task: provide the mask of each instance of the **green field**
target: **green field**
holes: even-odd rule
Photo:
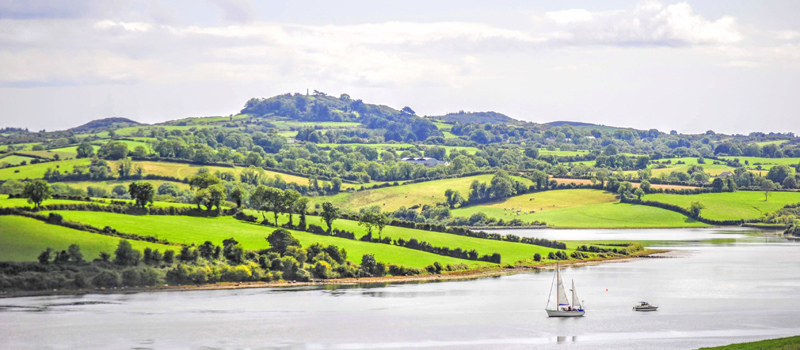
[[[375,205],[381,206],[383,211],[394,211],[404,206],[408,207],[427,204],[434,205],[445,201],[444,193],[448,188],[459,192],[464,198],[468,196],[470,183],[475,180],[489,183],[494,175],[478,175],[468,177],[438,180],[382,188],[348,193],[342,193],[332,196],[311,197],[311,203],[321,203],[329,201],[342,208],[354,210]],[[513,177],[518,181],[529,184],[529,180],[518,177]]]
[[[739,191],[732,193],[709,193],[693,195],[655,194],[646,195],[643,199],[678,205],[688,209],[693,201],[701,202],[706,208],[701,211],[701,216],[709,219],[722,220],[756,219],[767,213],[776,211],[788,204],[800,203],[800,193],[794,192],[770,192],[769,201],[765,201],[764,192],[748,191]]]
[[[22,164],[20,163],[24,161],[29,164],[31,160],[36,159],[34,158],[28,157],[15,155],[11,155],[11,156],[0,158],[0,164],[5,163],[9,165],[17,165]]]
[[[561,228],[665,228],[688,227],[703,227],[707,225],[689,218],[676,212],[658,208],[640,205],[620,203],[606,203],[560,209],[533,214],[530,219],[546,222],[549,226]]]
[[[751,342],[726,345],[725,346],[701,348],[697,350],[793,350],[800,349],[800,336],[794,336],[785,338],[773,339]]]
[[[738,159],[743,166],[747,162],[750,164],[746,166],[749,169],[755,169],[759,164],[765,170],[769,170],[772,166],[777,165],[787,165],[791,167],[795,167],[796,165],[800,164],[800,158],[773,158],[751,157],[720,157],[723,159],[731,160]]]
[[[581,156],[589,153],[589,151],[587,150],[577,150],[571,151],[553,150],[553,151],[543,148],[539,148],[541,149],[538,149],[540,155],[553,155],[561,157],[564,156]],[[591,163],[594,164],[593,160]]]
[[[113,140],[116,142],[122,143],[127,145],[129,151],[132,152],[136,147],[141,146],[145,149],[147,153],[153,153],[152,144],[142,141],[120,140]],[[102,141],[104,142],[95,143],[96,151],[100,148],[97,146],[104,144],[109,141]]]
[[[75,165],[86,165],[90,164],[90,159],[73,159],[71,160],[66,160],[42,163],[10,168],[0,169],[0,179],[6,180],[15,179],[32,179],[43,178],[45,173],[48,168],[55,170],[58,170],[62,173],[70,173]]]
[[[33,205],[27,202],[27,199],[23,198],[17,198],[9,199],[7,195],[0,195],[0,207],[33,207]],[[150,205],[154,207],[168,207],[172,206],[179,207],[196,207],[197,204],[165,202],[155,201]],[[85,201],[81,201],[58,199],[49,199],[42,202],[42,205],[64,204],[85,204],[89,202]],[[99,202],[105,203],[109,203],[112,201],[121,201],[129,203],[133,203],[132,200],[101,198],[93,198],[95,205]]]
[[[728,171],[733,172],[735,168],[727,166],[726,164],[713,164],[714,160],[710,159],[706,159],[704,164],[698,164],[698,158],[692,157],[683,157],[681,158],[674,158],[655,160],[667,167],[658,169],[656,164],[652,164],[648,167],[652,170],[652,175],[657,177],[663,173],[668,174],[674,171],[685,172],[693,165],[703,166],[705,172],[713,176],[715,176],[723,172]],[[671,164],[662,164],[667,160],[671,161]],[[686,164],[675,164],[679,161]]]
[[[451,215],[455,216],[468,217],[475,213],[482,212],[488,216],[507,221],[517,219],[529,222],[537,219],[537,214],[548,211],[573,207],[615,202],[617,201],[616,196],[606,191],[587,189],[575,189],[573,190],[556,190],[520,195],[508,198],[503,201],[493,202],[452,210]]]
[[[755,143],[761,147],[772,144],[776,145],[780,145],[789,141],[790,140],[776,140],[772,141],[768,141],[760,142]]]
[[[59,154],[61,156],[62,154],[66,154],[70,156],[71,157],[76,157],[77,155],[77,147],[79,146],[75,145],[77,146],[73,146],[58,148],[47,150],[50,151],[55,152]],[[102,146],[96,145],[92,145],[96,153],[100,148]]]
[[[91,181],[69,182],[56,182],[75,188],[85,189],[89,186],[103,188],[110,192],[115,186],[121,185],[127,188],[133,181],[127,180],[110,180],[106,181]],[[185,183],[180,182],[156,180],[140,180],[144,182],[151,183],[156,190],[157,190],[160,185],[167,182],[177,185],[180,189],[189,189],[189,185]]]
[[[119,243],[119,238],[101,235],[48,224],[31,218],[15,216],[0,216],[0,261],[36,261],[38,255],[49,246],[57,251],[68,249],[69,245],[76,244],[80,246],[85,260],[91,260],[99,257],[101,251],[112,254]],[[139,241],[130,241],[134,249],[142,250],[147,247],[163,251],[168,250],[180,250],[175,246],[169,246]]]
[[[265,226],[242,222],[231,217],[203,218],[183,216],[140,216],[95,212],[59,211],[65,219],[102,227],[108,225],[122,232],[153,236],[176,243],[201,244],[208,240],[219,246],[224,239],[233,237],[247,249],[263,249],[270,248],[265,238],[275,229]],[[465,263],[473,266],[488,264],[453,258],[390,245],[358,241],[328,236],[322,236],[300,231],[291,231],[304,247],[316,243],[327,245],[334,244],[347,250],[349,260],[359,264],[363,254],[374,254],[377,260],[406,266],[422,268],[437,261],[443,264],[452,264]]]

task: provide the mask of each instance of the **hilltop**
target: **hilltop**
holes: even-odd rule
[[[116,117],[107,118],[94,120],[80,126],[69,129],[71,131],[78,133],[94,132],[97,131],[114,128],[118,128],[142,125],[144,125],[140,123],[127,118]]]
[[[468,112],[460,111],[456,113],[451,113],[441,116],[430,116],[427,118],[441,120],[445,122],[478,123],[499,124],[517,122],[517,120],[501,113],[491,111],[483,112]]]

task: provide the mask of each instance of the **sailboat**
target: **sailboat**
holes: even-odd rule
[[[580,300],[575,289],[574,280],[572,282],[572,303],[569,302],[562,280],[560,272],[560,267],[557,262],[556,274],[555,278],[557,282],[557,293],[556,308],[552,309],[546,308],[546,311],[549,317],[582,317],[585,313]],[[550,307],[550,296],[548,299],[548,307]],[[552,284],[551,289],[550,295],[552,295]]]

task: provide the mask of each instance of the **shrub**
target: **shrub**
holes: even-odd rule
[[[538,262],[542,260],[542,257],[540,253],[535,253],[533,258],[534,260],[534,261]]]
[[[108,270],[103,270],[92,279],[92,284],[98,287],[103,287],[108,288],[115,287],[119,285],[120,276],[116,271]]]

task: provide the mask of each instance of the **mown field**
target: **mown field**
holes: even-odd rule
[[[616,196],[606,191],[587,189],[575,189],[573,190],[555,190],[514,196],[502,201],[493,202],[452,210],[451,215],[455,216],[468,217],[476,213],[482,212],[491,217],[506,220],[518,219],[528,222],[533,221],[537,213],[566,208],[613,202],[617,201]]]
[[[230,217],[204,218],[181,216],[137,216],[120,214],[93,212],[61,211],[65,219],[102,227],[109,225],[122,232],[152,236],[183,244],[201,244],[207,240],[221,246],[223,239],[234,238],[247,249],[265,249],[270,247],[265,238],[275,229],[264,225],[246,223]],[[452,264],[465,263],[473,266],[488,264],[484,263],[447,257],[415,250],[384,244],[357,241],[328,236],[317,235],[300,231],[291,231],[304,247],[317,242],[324,245],[334,244],[348,251],[348,260],[359,263],[363,254],[374,254],[377,260],[407,266],[422,268],[437,261],[443,264]]]
[[[342,193],[332,196],[311,197],[311,203],[331,202],[340,207],[354,210],[375,205],[380,206],[383,211],[394,211],[404,206],[408,208],[415,205],[433,205],[445,201],[444,192],[448,189],[459,191],[462,196],[466,198],[469,192],[469,186],[474,180],[489,183],[494,175],[479,175],[460,178],[437,180],[368,190],[348,193]],[[519,177],[513,178],[526,184],[532,184],[529,180]]]
[[[776,211],[788,204],[800,203],[800,193],[794,192],[770,192],[769,201],[765,201],[764,192],[748,191],[740,191],[732,193],[709,193],[693,195],[655,194],[646,195],[643,199],[678,205],[688,209],[695,200],[707,207],[700,212],[702,216],[709,219],[722,220],[755,219],[767,213]]]
[[[28,157],[15,155],[11,155],[6,157],[0,158],[0,164],[5,163],[9,165],[18,165],[22,163],[23,161],[29,164],[31,160],[36,159],[34,158]]]
[[[92,260],[99,257],[101,251],[113,254],[120,240],[119,238],[101,235],[48,224],[31,218],[15,216],[0,216],[0,261],[35,261],[40,253],[48,247],[52,248],[57,251],[66,250],[70,244],[79,244],[85,260]],[[142,250],[148,247],[162,251],[169,250],[179,251],[179,247],[156,244],[139,241],[130,241],[134,249]]]
[[[745,165],[749,169],[755,169],[759,164],[763,170],[769,170],[772,166],[779,165],[787,165],[791,167],[795,167],[796,165],[800,164],[800,158],[773,158],[751,157],[721,157],[722,159],[726,159],[731,160],[738,159],[744,165],[746,161],[750,165]]]
[[[603,204],[587,205],[541,212],[531,215],[531,219],[545,222],[550,226],[560,228],[666,228],[689,227],[704,227],[708,225],[689,218],[679,213],[663,209],[648,206],[620,203],[605,203]]]
[[[110,180],[106,181],[92,181],[70,182],[56,182],[62,184],[75,188],[85,189],[90,186],[106,189],[110,192],[115,186],[121,185],[126,188],[134,181],[126,180]],[[182,189],[189,189],[189,185],[185,183],[172,181],[150,180],[140,180],[144,182],[151,183],[156,190],[157,190],[160,185],[167,182],[171,183]]]
[[[670,158],[671,164],[663,164],[667,159],[655,160],[666,168],[656,168],[661,165],[651,164],[649,167],[652,171],[653,176],[657,177],[663,173],[668,174],[674,171],[685,172],[693,165],[703,166],[705,172],[713,176],[715,176],[723,172],[728,171],[733,172],[735,168],[727,166],[726,164],[713,164],[714,160],[710,159],[706,159],[704,164],[698,164],[698,158],[690,157],[684,157],[680,158]],[[675,164],[681,162],[686,164]]]
[[[573,183],[577,185],[594,185],[590,179],[579,179],[557,178],[552,178],[552,180],[556,180],[560,185],[561,183],[568,184]],[[655,184],[651,184],[651,188],[662,189],[693,189],[698,187],[693,186],[673,185]],[[632,183],[634,188],[637,188],[641,185],[638,183]]]
[[[0,179],[6,180],[15,179],[32,179],[43,178],[47,169],[58,170],[62,173],[66,172],[71,173],[75,165],[86,165],[90,164],[90,159],[72,159],[70,160],[66,160],[27,165],[18,167],[0,169]]]
[[[27,199],[23,198],[15,198],[9,199],[7,195],[0,195],[0,207],[24,207],[33,208],[32,204],[28,203]],[[196,207],[196,204],[186,203],[179,203],[155,201],[150,206],[157,207]],[[48,199],[43,202],[42,205],[67,204],[86,204],[91,202],[59,199]],[[133,203],[132,200],[101,198],[93,198],[91,203],[100,204],[107,204],[112,202],[110,201],[121,201],[129,203]]]

